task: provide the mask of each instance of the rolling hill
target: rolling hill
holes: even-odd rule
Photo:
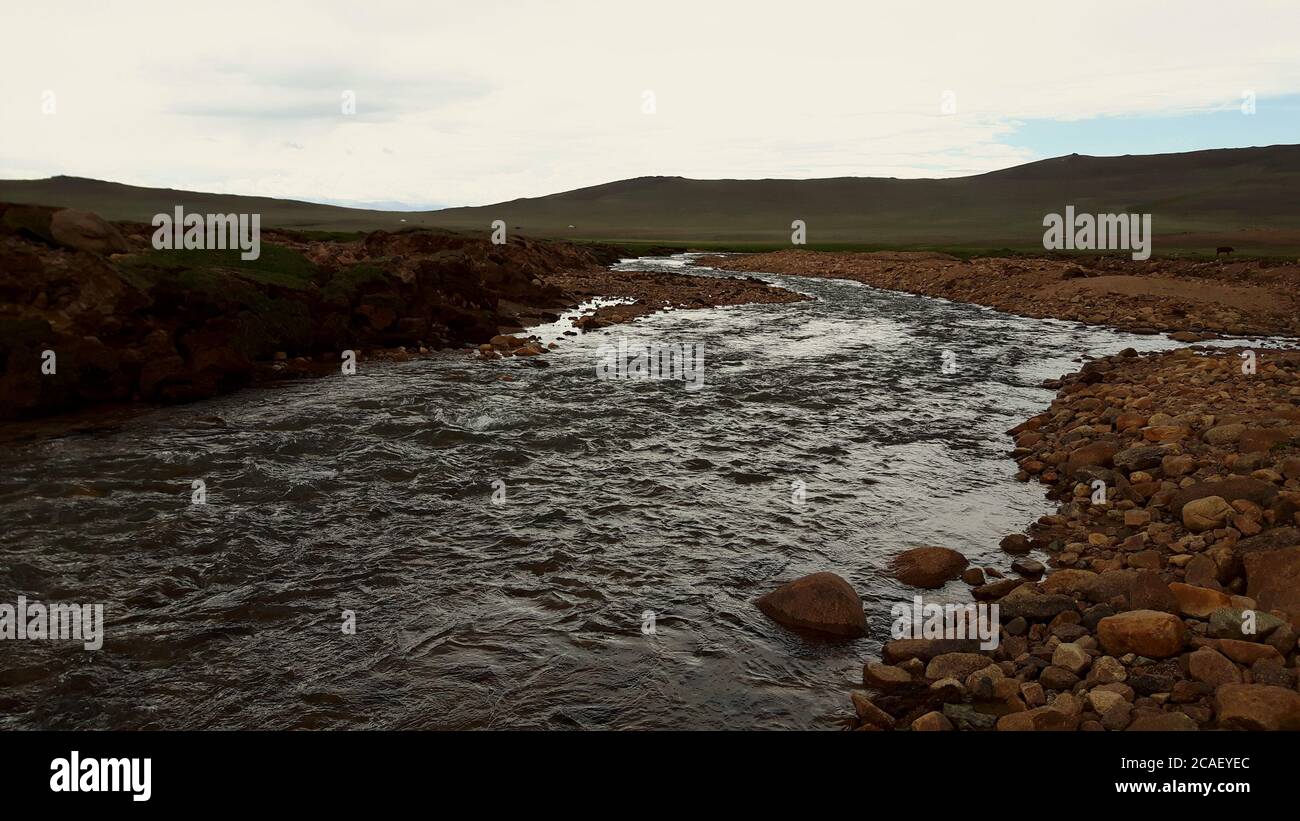
[[[144,188],[74,177],[0,182],[0,201],[83,207],[115,220],[148,221],[152,215],[182,203],[189,211],[261,212],[264,226],[343,231],[421,226],[486,232],[494,219],[505,219],[512,231],[537,236],[729,246],[789,245],[791,220],[806,221],[809,245],[1020,247],[1041,247],[1043,215],[1073,204],[1077,211],[1093,213],[1152,213],[1157,253],[1176,248],[1201,249],[1221,242],[1259,253],[1280,253],[1300,247],[1300,144],[1168,154],[1107,157],[1068,155],[974,176],[945,179],[845,178],[797,180],[700,180],[677,177],[643,177],[493,205],[420,212],[371,211],[287,200]]]

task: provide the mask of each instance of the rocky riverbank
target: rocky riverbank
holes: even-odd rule
[[[1224,257],[1216,260],[1156,259],[1137,261],[1118,255],[1063,257],[979,257],[965,260],[946,254],[926,252],[843,253],[787,250],[771,253],[701,257],[696,263],[724,270],[852,279],[875,287],[990,306],[1011,313],[1038,318],[1056,318],[1110,326],[1137,333],[1168,333],[1183,341],[1195,341],[1222,334],[1300,336],[1300,265]]]
[[[906,584],[931,589],[962,579],[976,602],[999,605],[998,645],[982,651],[974,638],[909,638],[886,641],[880,658],[864,665],[864,690],[853,692],[853,727],[865,730],[1063,730],[1300,729],[1297,636],[1300,632],[1300,351],[1182,350],[1140,356],[1131,350],[1089,364],[1058,382],[1059,392],[1048,410],[1011,430],[1021,480],[1041,482],[1060,509],[1001,541],[1010,568],[973,568],[956,550],[934,547],[909,550],[895,562],[894,574]]]

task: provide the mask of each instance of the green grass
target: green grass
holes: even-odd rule
[[[329,280],[322,285],[322,294],[327,300],[338,303],[350,303],[358,291],[364,286],[370,283],[387,281],[389,275],[386,271],[370,263],[361,263],[338,270]]]
[[[318,276],[318,269],[305,257],[292,249],[262,242],[259,258],[254,260],[241,260],[239,250],[152,250],[119,261],[119,269],[126,279],[145,289],[167,278],[173,278],[192,287],[210,287],[227,277],[236,277],[251,283],[294,289],[303,289]]]

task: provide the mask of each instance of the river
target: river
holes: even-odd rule
[[[807,302],[658,313],[626,325],[569,337],[558,326],[539,329],[545,340],[562,339],[544,369],[516,359],[485,363],[456,351],[406,363],[361,362],[357,374],[279,384],[132,416],[107,429],[13,443],[2,452],[0,601],[103,603],[107,626],[102,649],[86,652],[77,643],[33,640],[0,642],[0,728],[828,728],[850,712],[847,692],[888,630],[890,606],[913,595],[884,572],[891,555],[931,543],[961,549],[975,564],[1007,567],[996,542],[1051,509],[1039,485],[1016,483],[1005,430],[1045,407],[1053,395],[1038,383],[1077,369],[1082,356],[1177,346],[1166,339],[1004,314],[981,307],[877,290],[852,281],[758,275],[816,298]],[[820,641],[790,632],[760,614],[751,601],[796,575],[834,570],[855,585],[867,608],[872,635],[857,641]],[[682,381],[597,379],[599,348],[620,338],[702,344],[704,387],[690,391]],[[681,256],[625,261],[624,266],[712,275]],[[192,504],[192,481],[204,482],[207,504]],[[937,595],[968,600],[957,581]]]

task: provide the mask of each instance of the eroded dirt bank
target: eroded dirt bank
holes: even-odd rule
[[[924,252],[843,253],[788,250],[770,253],[703,257],[696,262],[723,270],[852,279],[881,288],[984,305],[1024,316],[1073,320],[1147,333],[1168,332],[1187,342],[1215,334],[1300,336],[1300,264],[1277,264],[1226,257],[1212,261],[1157,259],[1137,261],[1118,255],[1065,258],[1033,257],[960,259],[947,254]]]
[[[1131,350],[1090,364],[1063,379],[1051,408],[1011,430],[1021,480],[1041,482],[1060,508],[1001,542],[1011,569],[967,567],[963,556],[944,547],[925,547],[906,552],[895,567],[899,578],[923,594],[961,576],[976,602],[999,604],[1001,625],[998,648],[981,651],[976,640],[925,637],[889,641],[864,670],[865,690],[852,692],[857,729],[968,730],[1041,730],[1300,729],[1297,634],[1300,629],[1300,351],[1258,350],[1253,373],[1238,349],[1180,350],[1139,356]]]
[[[90,212],[0,203],[0,420],[47,416],[92,405],[185,402],[215,396],[258,381],[338,372],[348,351],[356,360],[409,358],[445,348],[468,347],[549,319],[594,295],[634,300],[585,321],[595,327],[669,306],[685,308],[803,298],[748,278],[722,279],[610,272],[607,267],[624,255],[615,247],[514,238],[501,246],[471,235],[423,230],[373,232],[355,240],[277,230],[262,231],[259,258],[243,261],[238,250],[154,250],[151,225],[108,223]]]

